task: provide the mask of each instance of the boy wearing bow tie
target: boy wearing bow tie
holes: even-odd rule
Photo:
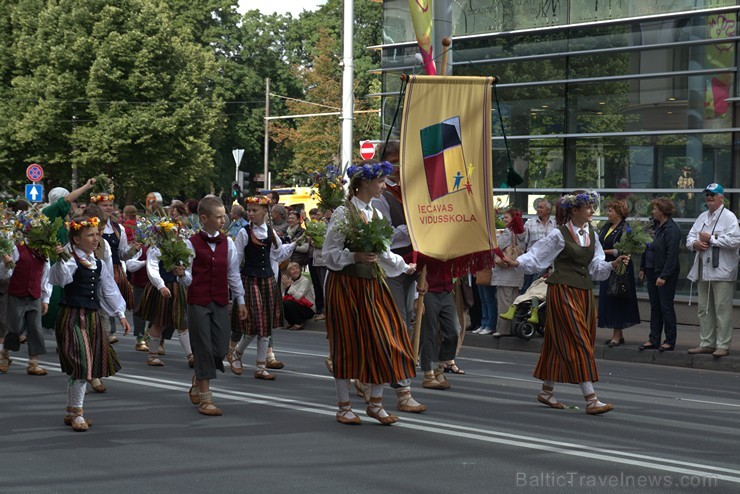
[[[192,254],[190,266],[177,281],[189,287],[187,301],[190,338],[194,360],[194,374],[189,394],[192,403],[199,405],[199,413],[210,416],[222,415],[222,411],[213,404],[209,383],[216,378],[216,369],[224,371],[223,359],[228,350],[230,333],[229,314],[229,292],[238,304],[238,318],[243,321],[247,315],[244,299],[244,290],[239,273],[237,253],[233,241],[221,232],[225,224],[226,214],[222,201],[217,196],[207,195],[199,202],[198,213],[202,230],[185,242]]]

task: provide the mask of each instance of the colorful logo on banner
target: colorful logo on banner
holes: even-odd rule
[[[465,164],[465,160],[460,128],[460,117],[454,117],[420,130],[422,152],[425,172],[430,199],[434,201],[448,194],[465,190],[472,194],[472,188]]]

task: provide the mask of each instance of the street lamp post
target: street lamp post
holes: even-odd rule
[[[78,172],[76,163],[74,161],[74,152],[73,155],[73,160],[71,165],[72,175],[72,190],[76,190],[78,186]],[[75,114],[72,117],[73,137],[76,129],[77,118],[78,118]]]

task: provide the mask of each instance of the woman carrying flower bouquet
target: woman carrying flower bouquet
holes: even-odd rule
[[[350,379],[372,384],[367,414],[386,426],[398,421],[398,417],[387,413],[381,404],[384,384],[415,377],[415,361],[406,328],[383,276],[397,276],[403,272],[412,273],[416,264],[407,265],[404,259],[389,250],[391,232],[388,224],[371,205],[372,199],[379,197],[385,188],[385,178],[392,170],[391,163],[369,160],[348,168],[349,186],[349,197],[345,204],[335,210],[324,241],[323,252],[328,273],[325,289],[327,325],[338,402],[337,421],[344,424],[360,424],[360,418],[353,413],[349,399]],[[371,251],[363,251],[359,244],[368,245]]]
[[[51,283],[63,287],[64,293],[55,328],[55,334],[62,371],[69,375],[65,424],[71,425],[74,431],[86,431],[92,423],[82,415],[86,381],[114,375],[122,367],[102,328],[102,309],[118,316],[126,334],[130,329],[125,317],[125,303],[106,264],[97,259],[94,253],[101,239],[98,229],[98,218],[77,217],[68,224],[71,256],[68,261],[58,262],[51,267],[49,277]]]
[[[603,249],[590,223],[598,197],[595,192],[576,191],[562,197],[557,205],[556,217],[558,226],[546,237],[537,242],[530,251],[514,259],[506,258],[505,263],[527,274],[540,272],[554,263],[554,269],[546,281],[548,285],[545,334],[540,357],[533,376],[543,381],[542,389],[536,399],[541,403],[555,409],[567,408],[553,397],[553,391],[555,382],[579,384],[586,402],[586,413],[595,415],[609,412],[615,406],[599,402],[592,383],[599,380],[594,357],[594,349],[596,330],[596,308],[593,293],[593,280],[605,280],[618,266],[629,263],[629,256],[621,255],[610,263],[605,261]]]
[[[289,257],[295,244],[284,245],[270,223],[268,209],[271,202],[267,197],[255,196],[245,200],[249,225],[238,232],[235,243],[239,265],[243,265],[241,269],[242,282],[245,290],[245,300],[248,316],[245,320],[238,320],[235,311],[232,318],[232,334],[242,335],[237,344],[232,337],[232,347],[227,357],[233,372],[239,376],[242,372],[242,354],[252,340],[257,337],[256,379],[274,380],[275,376],[267,371],[268,350],[273,329],[283,326],[282,299],[274,267],[281,257]]]
[[[633,265],[627,265],[627,272],[630,283],[629,297],[620,297],[608,294],[609,280],[605,280],[600,283],[598,306],[598,317],[597,326],[603,328],[613,328],[613,333],[611,338],[605,342],[610,348],[624,344],[623,329],[639,324],[641,320],[637,302],[634,271]],[[616,259],[619,253],[615,245],[621,240],[628,227],[626,220],[628,213],[627,205],[622,199],[607,203],[607,221],[599,233],[599,239],[605,254],[605,260],[610,262]]]
[[[194,362],[187,325],[187,288],[178,282],[179,278],[185,275],[185,268],[181,265],[175,265],[169,270],[165,267],[162,257],[162,242],[173,241],[166,235],[171,235],[185,247],[184,240],[177,238],[178,232],[178,227],[173,221],[161,221],[155,226],[162,232],[158,244],[148,248],[146,262],[146,271],[148,279],[137,313],[142,320],[150,322],[149,334],[152,341],[157,342],[162,338],[164,328],[172,328],[178,330],[178,340],[186,355],[189,367],[193,368]],[[152,344],[149,349],[147,360],[147,366],[165,366],[164,362],[159,357],[159,351],[156,345]]]

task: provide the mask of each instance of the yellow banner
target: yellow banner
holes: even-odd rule
[[[404,102],[400,141],[401,185],[404,208],[413,249],[436,259],[447,260],[480,253],[484,265],[490,265],[491,250],[496,246],[492,211],[491,128],[491,89],[493,77],[409,76]],[[481,266],[474,259],[468,266]]]

